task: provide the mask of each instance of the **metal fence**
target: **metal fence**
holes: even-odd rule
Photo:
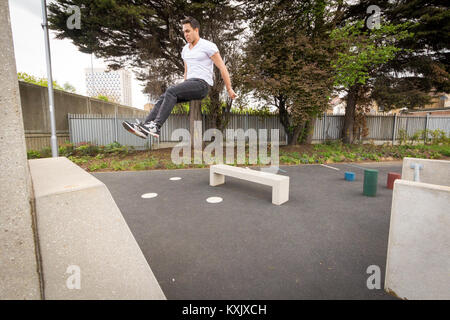
[[[151,139],[144,140],[129,133],[122,127],[122,122],[126,120],[134,122],[135,118],[111,115],[68,114],[70,139],[71,143],[89,142],[99,145],[105,145],[116,141],[121,144],[131,146],[137,149],[150,149],[153,143],[168,142],[179,142],[172,139],[172,132],[177,129],[182,128],[189,130],[189,116],[185,114],[171,114],[161,129],[161,135],[158,141]],[[417,131],[426,129],[431,130],[440,129],[450,136],[450,117],[437,117],[429,116],[425,117],[368,115],[366,119],[368,135],[361,140],[394,141],[398,139],[402,130],[412,137]],[[287,143],[287,135],[277,115],[265,117],[246,114],[242,115],[232,114],[226,129],[243,129],[245,133],[249,129],[255,129],[258,136],[260,135],[259,129],[267,129],[267,135],[270,142],[271,129],[279,129],[279,136],[280,144]],[[319,142],[329,140],[336,140],[340,138],[345,116],[339,115],[324,115],[316,119],[313,137],[313,141]],[[207,116],[203,114],[202,127],[204,131],[211,127]]]
[[[105,145],[110,144],[116,141],[122,145],[134,146],[137,149],[149,149],[151,146],[151,139],[145,140],[129,133],[122,127],[122,121],[128,120],[134,122],[135,118],[125,117],[118,117],[114,115],[77,114],[68,114],[70,142],[76,144],[83,142],[89,142],[96,145]]]
[[[139,150],[151,148],[153,144],[158,144],[162,142],[178,142],[179,140],[172,139],[172,134],[176,129],[183,128],[189,130],[189,116],[185,114],[171,114],[161,128],[161,134],[158,140],[150,138],[145,140],[131,134],[123,128],[122,123],[124,120],[135,122],[135,118],[111,115],[73,114],[68,114],[70,142],[75,144],[83,142],[90,142],[97,145],[106,145],[116,141],[122,145],[132,146]],[[271,136],[271,129],[279,129],[279,138],[281,143],[285,143],[287,137],[283,128],[277,116],[264,117],[249,115],[238,115],[232,114],[226,129],[243,129],[245,133],[249,129],[255,129],[258,139],[260,134],[259,129],[268,129],[267,137],[270,142]],[[202,127],[204,131],[208,130],[211,126],[207,115],[202,115]],[[248,135],[244,138],[248,141]],[[141,121],[144,119],[137,119]]]
[[[450,137],[450,117],[437,117],[433,116],[419,117],[415,116],[379,115],[366,115],[367,136],[361,138],[361,140],[394,141],[398,140],[402,129],[409,137],[413,136],[416,132],[423,130],[442,130]],[[315,123],[313,138],[314,141],[336,140],[340,138],[342,129],[344,122],[344,115],[323,115],[322,118],[318,118]]]

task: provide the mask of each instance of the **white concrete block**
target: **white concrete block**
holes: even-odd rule
[[[411,164],[417,164],[422,165],[422,169],[419,170],[419,174],[420,182],[439,185],[446,186],[450,186],[450,161],[444,160],[437,160],[414,158],[409,158],[407,157],[403,159],[402,172],[402,180],[414,181],[414,170],[411,166]]]
[[[389,235],[385,282],[385,290],[403,299],[450,299],[450,187],[402,180],[396,180],[394,184]]]
[[[215,186],[220,185],[225,183],[225,175],[217,173],[216,173],[212,170],[210,170],[210,184],[211,186]]]
[[[277,205],[281,205],[289,200],[289,180],[283,180],[285,181],[281,181],[273,186],[272,189],[272,203]]]

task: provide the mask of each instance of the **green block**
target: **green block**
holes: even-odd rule
[[[376,195],[377,190],[378,170],[370,169],[365,169],[364,171],[364,175],[363,194],[366,196],[370,196],[375,197]]]

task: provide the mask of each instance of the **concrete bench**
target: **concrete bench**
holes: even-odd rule
[[[220,185],[225,183],[225,176],[229,176],[270,186],[272,187],[272,203],[276,205],[280,205],[289,200],[289,177],[266,172],[264,172],[221,164],[210,166],[210,185],[215,186]]]

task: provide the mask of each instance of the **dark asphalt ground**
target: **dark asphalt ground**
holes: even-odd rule
[[[386,188],[387,172],[401,172],[401,162],[362,164],[330,164],[340,172],[320,165],[280,166],[290,178],[290,200],[281,206],[271,204],[271,187],[228,177],[224,186],[209,187],[209,169],[163,170],[128,172],[94,173],[97,178],[106,184],[142,250],[167,299],[395,299],[383,291],[389,227],[392,191]],[[379,169],[377,197],[367,197],[362,194],[364,172],[359,167]],[[381,272],[381,289],[368,290],[366,283],[370,275],[366,271],[370,265],[379,265]],[[344,180],[344,171],[356,172],[356,179],[353,183]],[[223,197],[223,202],[216,204],[207,203],[206,199],[212,196]],[[143,199],[141,194],[157,192],[157,198]],[[175,176],[183,178],[177,182],[168,179]]]

